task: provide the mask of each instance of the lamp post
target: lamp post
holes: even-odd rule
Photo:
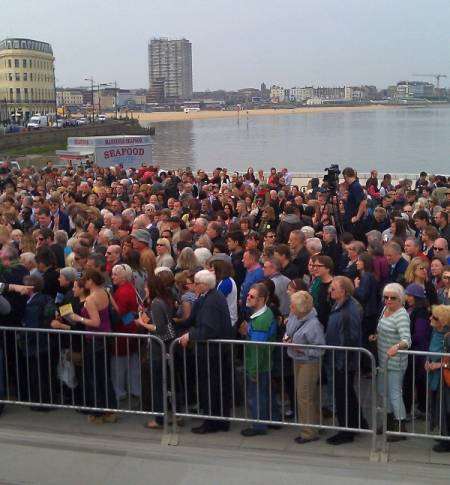
[[[92,111],[91,118],[91,122],[94,122],[94,81],[93,77],[89,77],[91,78],[86,78],[83,80],[88,81],[91,83],[91,101]]]

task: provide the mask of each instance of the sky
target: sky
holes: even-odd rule
[[[0,37],[26,37],[51,43],[54,51],[57,86],[71,87],[89,84],[83,79],[93,76],[97,83],[116,82],[120,88],[148,88],[148,70],[147,43],[153,37],[186,38],[192,42],[194,91],[260,87],[261,82],[289,87],[311,85],[346,85],[373,84],[380,89],[401,80],[434,80],[425,78],[412,78],[413,74],[441,73],[450,75],[450,0],[320,0],[316,1],[306,0],[165,0],[161,1],[139,0],[15,0],[7,2],[3,0],[0,10]],[[441,85],[450,87],[450,77],[441,81]]]

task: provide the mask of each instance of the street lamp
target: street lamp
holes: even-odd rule
[[[83,80],[88,81],[91,83],[91,103],[92,109],[91,122],[94,122],[94,81],[93,77],[89,77],[91,78],[86,78]]]

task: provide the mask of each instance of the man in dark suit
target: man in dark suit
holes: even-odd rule
[[[216,276],[207,270],[203,270],[196,273],[194,279],[195,288],[198,298],[194,304],[189,323],[192,325],[187,333],[180,337],[179,342],[185,348],[189,342],[195,342],[197,346],[199,402],[202,413],[216,417],[228,417],[230,409],[230,368],[231,364],[230,360],[229,345],[204,342],[213,339],[230,339],[232,327],[227,302],[224,296],[215,289],[216,283]],[[203,434],[229,430],[229,422],[221,419],[207,419],[200,426],[192,429],[195,434]]]
[[[307,273],[308,264],[309,260],[309,254],[305,246],[306,237],[304,233],[300,230],[293,230],[290,234],[288,244],[290,248],[292,257],[292,262],[297,268],[298,273],[296,277],[301,278]]]
[[[402,250],[399,244],[395,242],[391,241],[384,248],[384,254],[388,262],[390,269],[388,278],[387,283],[391,283],[396,282],[404,285],[404,274],[408,266],[408,262],[402,256]]]
[[[64,230],[69,236],[71,231],[69,217],[60,207],[60,201],[58,197],[51,196],[49,204],[50,204],[50,213],[52,220],[53,225],[52,228],[54,230]]]

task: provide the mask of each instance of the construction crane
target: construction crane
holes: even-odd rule
[[[436,88],[439,89],[440,85],[440,79],[443,78],[447,78],[447,75],[443,74],[413,74],[414,77],[431,77],[435,79],[436,83]]]

